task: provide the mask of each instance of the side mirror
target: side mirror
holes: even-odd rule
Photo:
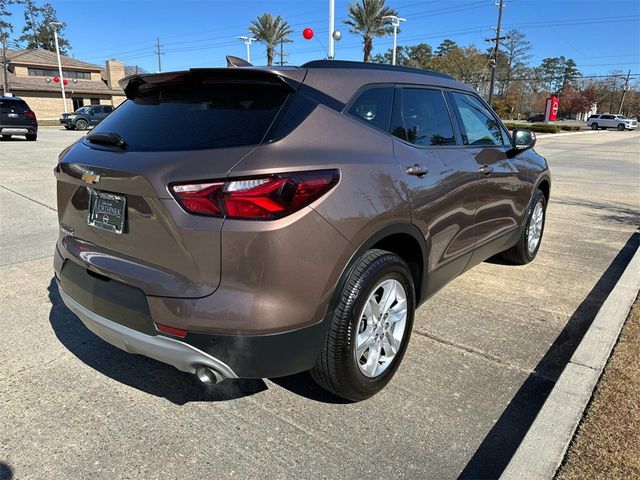
[[[512,134],[513,142],[512,147],[520,151],[532,148],[536,142],[536,136],[534,132],[530,130],[521,129],[515,129]]]

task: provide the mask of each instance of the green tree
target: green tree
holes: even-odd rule
[[[437,48],[435,52],[436,57],[437,56],[442,56],[446,55],[454,49],[458,47],[456,42],[452,40],[448,39],[445,39]]]
[[[348,12],[348,19],[343,22],[351,27],[350,32],[361,36],[363,40],[363,61],[368,63],[371,59],[371,53],[373,49],[373,39],[382,36],[389,35],[394,31],[388,19],[383,19],[384,16],[398,15],[395,10],[385,5],[385,0],[361,0],[350,4]]]
[[[8,10],[8,6],[14,2],[11,0],[0,0],[0,42],[7,40],[8,36],[13,30],[12,24],[8,21],[8,17],[11,16],[11,12]]]
[[[501,84],[501,90],[506,92],[509,91],[511,79],[522,72],[526,64],[531,59],[531,44],[526,38],[526,34],[517,29],[511,29],[506,34],[506,38],[501,45],[501,52],[503,55],[498,57],[498,62],[502,58],[505,62],[504,71],[505,75]]]
[[[280,16],[274,16],[269,13],[264,13],[256,19],[251,21],[251,25],[248,30],[254,37],[258,41],[266,45],[267,65],[272,67],[276,44],[282,41],[286,42],[290,41],[288,37],[293,31],[285,20]]]
[[[396,64],[398,65],[424,69],[429,68],[429,63],[433,55],[431,47],[428,44],[422,43],[411,46],[398,46],[396,52]],[[392,49],[388,49],[384,54],[378,54],[373,57],[373,61],[377,63],[382,63],[391,64],[392,60]]]
[[[24,14],[25,23],[18,41],[26,44],[26,48],[31,49],[42,48],[51,51],[55,51],[54,31],[51,22],[59,22],[55,9],[50,3],[45,3],[40,7],[35,4],[34,0],[24,0],[25,9]],[[70,48],[70,42],[64,37],[65,23],[60,22],[62,24],[57,27],[58,33],[58,41],[61,54],[67,54]]]

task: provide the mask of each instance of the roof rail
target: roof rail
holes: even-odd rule
[[[447,74],[431,70],[385,64],[360,62],[356,61],[330,60],[314,60],[301,65],[302,68],[324,68],[347,69],[358,69],[381,70],[409,73],[428,75],[454,80],[455,78]]]

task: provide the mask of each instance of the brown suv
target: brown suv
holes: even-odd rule
[[[237,377],[277,377],[308,370],[321,386],[349,400],[363,400],[380,390],[396,372],[409,342],[415,309],[450,280],[499,252],[520,265],[531,261],[539,250],[551,180],[545,160],[531,149],[536,139],[528,130],[510,133],[473,89],[440,73],[356,62],[316,61],[297,67],[202,69],[127,77],[122,83],[128,99],[88,135],[63,152],[56,169],[60,233],[55,256],[55,272],[62,298],[91,331],[117,347],[168,363],[209,383]]]

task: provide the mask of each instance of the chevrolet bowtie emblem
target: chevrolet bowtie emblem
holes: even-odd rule
[[[101,176],[90,171],[82,173],[82,180],[83,180],[88,183],[93,184],[99,182]]]

